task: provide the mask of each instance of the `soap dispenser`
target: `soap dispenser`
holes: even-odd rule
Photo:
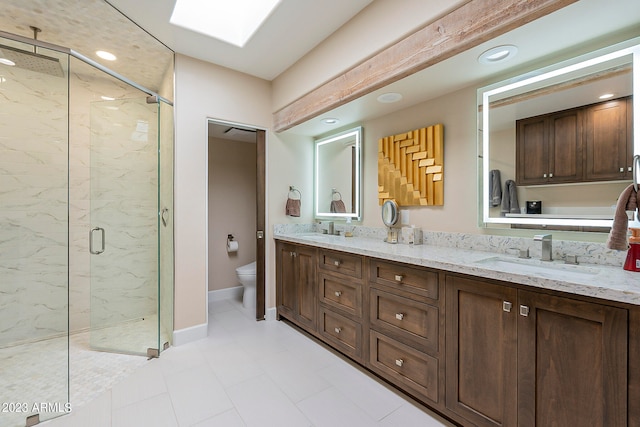
[[[640,272],[640,229],[636,228],[630,228],[631,234],[629,238],[630,247],[629,247],[625,263],[623,268],[629,271]]]

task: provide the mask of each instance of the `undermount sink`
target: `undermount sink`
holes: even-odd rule
[[[328,234],[317,233],[313,232],[309,232],[307,233],[298,233],[297,236],[307,238],[311,238],[319,240],[331,238],[332,236]]]
[[[599,268],[568,264],[557,262],[542,261],[535,259],[512,258],[500,256],[494,256],[474,262],[477,264],[484,265],[488,267],[515,272],[515,273],[526,274],[547,275],[560,276],[565,278],[574,277],[589,277],[599,274]]]

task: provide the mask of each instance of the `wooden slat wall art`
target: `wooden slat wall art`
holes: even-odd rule
[[[444,164],[443,159],[444,149],[443,124],[437,124],[432,126],[378,139],[378,196],[380,206],[388,199],[394,199],[399,206],[442,206],[444,202]]]

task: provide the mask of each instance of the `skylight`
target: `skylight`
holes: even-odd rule
[[[242,48],[282,0],[177,0],[169,23],[224,41]]]

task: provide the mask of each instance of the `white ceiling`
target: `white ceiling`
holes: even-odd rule
[[[282,0],[275,10],[242,49],[238,47],[168,23],[176,0],[106,0],[112,5],[176,52],[262,78],[268,80],[272,80],[348,21],[374,0]]]

